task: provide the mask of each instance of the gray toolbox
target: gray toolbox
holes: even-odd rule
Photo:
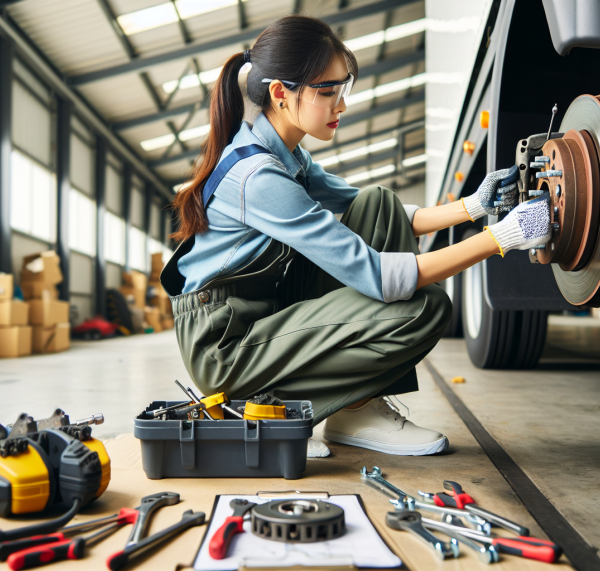
[[[248,477],[282,477],[286,479],[300,479],[306,467],[308,438],[312,436],[313,409],[310,401],[288,400],[283,403],[301,414],[301,418],[255,421],[240,419],[224,410],[225,420],[168,420],[146,419],[145,412],[182,403],[183,401],[154,401],[134,421],[134,436],[140,439],[143,468],[149,479],[193,477],[199,478]],[[232,400],[230,406],[235,409],[245,405],[244,400]]]

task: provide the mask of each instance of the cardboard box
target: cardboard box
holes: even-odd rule
[[[0,357],[18,357],[32,354],[32,327],[28,326],[12,326],[14,327],[0,328]]]
[[[37,299],[58,299],[58,289],[53,285],[46,284],[42,282],[37,282],[33,281],[31,282],[22,282],[21,287],[24,299],[28,300]]]
[[[161,325],[163,330],[172,329],[174,328],[174,318],[172,317],[168,317],[162,316],[161,319]]]
[[[13,282],[13,274],[0,273],[0,300],[9,300],[13,298],[13,291],[14,287]]]
[[[0,327],[5,327],[21,325],[28,325],[29,321],[29,306],[27,303],[20,300],[0,300]]]
[[[33,327],[32,349],[34,353],[53,353],[68,350],[70,346],[70,323],[59,323],[50,327],[36,326]]]
[[[145,274],[136,271],[122,273],[123,286],[119,289],[124,296],[133,295],[134,297],[134,306],[143,309],[146,304],[147,278]]]
[[[133,306],[142,310],[145,307],[146,293],[144,290],[137,289],[131,286],[124,285],[120,287],[120,292],[124,295],[126,299],[130,296],[133,296]]]
[[[49,327],[60,323],[69,322],[69,303],[67,302],[49,299],[38,299],[28,301],[30,308],[29,321],[31,325],[36,325],[45,327]]]
[[[63,276],[60,267],[60,257],[52,250],[27,256],[23,260],[23,267],[21,275],[21,282],[35,282],[44,283],[50,285],[55,285],[63,281]]]
[[[146,307],[144,311],[144,318],[148,325],[154,329],[154,332],[161,332],[162,330],[160,315],[160,311],[156,308]]]
[[[150,303],[151,307],[158,308],[160,314],[166,316],[164,317],[169,317],[173,315],[172,309],[172,305],[171,300],[167,297],[155,296],[157,297],[152,298]]]

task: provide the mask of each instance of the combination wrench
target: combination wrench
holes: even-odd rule
[[[158,509],[164,506],[177,505],[180,501],[180,495],[172,492],[162,492],[143,497],[139,507],[139,515],[127,541],[126,547],[139,543],[144,535],[149,523],[152,514]]]

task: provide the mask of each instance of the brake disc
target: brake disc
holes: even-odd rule
[[[551,202],[551,220],[555,228],[551,239],[544,250],[538,250],[537,260],[544,265],[550,263],[558,286],[565,299],[574,305],[600,306],[600,124],[600,97],[583,95],[572,101],[558,130],[564,134],[562,138],[549,140],[543,146],[543,156],[550,158],[544,170],[539,175],[537,190],[550,190]]]

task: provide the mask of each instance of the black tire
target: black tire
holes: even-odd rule
[[[443,281],[443,287],[450,298],[452,303],[452,314],[445,331],[442,337],[451,338],[463,338],[462,315],[462,273],[460,273]]]
[[[120,291],[116,289],[108,289],[106,293],[107,299],[107,320],[110,322],[115,323],[125,328],[130,332],[133,332],[133,327],[131,315],[126,299]]]
[[[462,288],[462,319],[464,336],[469,356],[475,366],[486,369],[528,369],[536,366],[543,350],[547,331],[547,311],[524,311],[492,310],[486,301],[483,290],[483,272],[482,263],[463,271]]]

